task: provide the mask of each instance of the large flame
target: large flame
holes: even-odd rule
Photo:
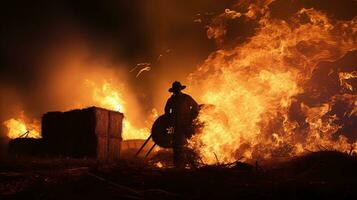
[[[86,83],[93,88],[93,92],[92,90],[93,95],[92,97],[94,101],[98,103],[101,107],[113,110],[120,112],[118,111],[124,112],[123,107],[125,103],[123,99],[121,94],[111,86],[111,84],[107,82],[104,82],[101,86],[97,86],[93,81],[87,80],[86,79]]]
[[[39,138],[40,136],[39,126],[39,122],[37,121],[32,122],[32,123],[27,121],[22,113],[21,116],[18,118],[12,118],[5,121],[4,124],[7,127],[8,131],[8,137],[12,139],[20,137],[24,137]]]
[[[92,92],[92,98],[94,105],[111,110],[126,113],[131,111],[126,108],[127,103],[124,101],[124,97],[120,92],[120,88],[116,88],[109,82],[105,80],[102,84],[98,84],[90,80],[85,80],[85,83],[91,88]],[[138,128],[133,125],[128,118],[125,117],[123,123],[123,134],[122,136],[124,140],[131,139],[147,139],[150,134],[150,128]],[[151,124],[153,119],[157,117],[157,114],[154,109],[149,123],[148,121],[147,124]]]
[[[204,162],[210,164],[218,162],[233,162],[240,158],[253,159],[265,159],[277,156],[288,156],[297,155],[309,150],[334,149],[342,151],[350,150],[352,143],[348,142],[347,138],[341,135],[337,139],[332,136],[341,127],[335,123],[337,116],[330,114],[333,103],[340,100],[348,102],[352,109],[356,111],[357,95],[344,94],[330,98],[329,101],[313,106],[309,106],[299,101],[298,96],[307,92],[306,85],[310,79],[317,64],[321,61],[333,61],[339,59],[348,52],[357,49],[356,37],[357,23],[356,19],[349,21],[338,21],[330,20],[324,13],[311,9],[303,9],[299,11],[289,20],[280,20],[271,18],[268,7],[271,0],[262,5],[250,5],[246,13],[235,14],[233,18],[226,12],[219,16],[220,20],[213,20],[214,24],[208,28],[208,34],[210,38],[216,38],[221,45],[226,29],[222,24],[224,20],[245,16],[247,21],[260,15],[259,22],[260,26],[255,35],[246,42],[228,50],[222,49],[211,54],[207,59],[190,78],[194,94],[200,98],[201,102],[211,105],[203,108],[200,113],[199,118],[205,125],[201,133],[191,139],[190,146],[196,149]],[[305,119],[304,126],[288,116],[293,104],[297,105]],[[352,91],[352,87],[346,80],[357,77],[354,73],[340,73],[341,85]]]

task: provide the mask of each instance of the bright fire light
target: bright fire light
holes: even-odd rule
[[[227,31],[225,23],[238,17],[245,17],[245,20],[257,20],[260,26],[255,35],[245,42],[227,50],[221,49],[211,54],[199,68],[190,77],[192,90],[195,96],[200,97],[200,102],[210,105],[200,111],[199,118],[205,125],[200,133],[191,139],[190,146],[196,150],[206,164],[233,162],[240,158],[257,160],[278,157],[291,157],[309,151],[317,151],[327,149],[343,151],[349,151],[354,144],[341,134],[336,138],[335,134],[341,127],[336,123],[337,117],[330,112],[335,102],[343,102],[350,107],[355,115],[357,96],[352,94],[341,94],[333,96],[324,102],[313,105],[308,105],[296,97],[309,91],[306,87],[319,61],[336,61],[348,52],[357,49],[355,37],[357,24],[356,20],[346,21],[331,20],[326,14],[312,9],[301,9],[291,19],[283,20],[271,18],[268,6],[271,1],[265,3],[249,6],[246,12],[234,17],[226,13],[220,14],[207,31],[210,38],[216,39],[217,43],[221,44]],[[348,90],[353,91],[352,85],[348,81],[356,77],[356,72],[350,73],[339,73],[340,84]],[[296,115],[301,116],[302,120],[298,121],[290,116],[292,104],[299,111]]]
[[[21,136],[25,137],[38,138],[40,137],[39,127],[38,123],[27,123],[22,119],[18,119],[12,118],[10,119],[5,121],[4,124],[7,128],[8,130],[8,137],[12,139],[17,138]]]
[[[129,112],[126,107],[127,104],[122,96],[125,96],[120,93],[120,89],[116,88],[110,83],[108,81],[104,81],[102,84],[98,84],[90,80],[85,80],[86,84],[92,89],[92,97],[93,101],[96,106],[124,113],[123,130],[123,136],[122,134],[124,140],[133,139],[147,139],[150,134],[150,128],[138,128],[133,125],[127,117],[125,117],[126,112]],[[155,115],[157,113],[152,113]],[[147,123],[150,124],[152,123]]]

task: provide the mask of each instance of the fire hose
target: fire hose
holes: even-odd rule
[[[163,115],[156,119],[152,127],[150,135],[139,149],[137,153],[136,154],[137,157],[151,139],[155,142],[154,143],[153,145],[145,155],[145,158],[150,154],[155,147],[157,145],[163,148],[171,148],[172,146],[172,142],[173,138],[172,134],[169,130],[172,125],[171,126],[171,121],[167,115]]]

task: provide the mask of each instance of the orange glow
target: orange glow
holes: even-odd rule
[[[25,136],[33,138],[39,138],[40,136],[39,128],[39,124],[38,122],[30,123],[26,123],[24,119],[22,118],[12,118],[10,119],[5,121],[4,124],[7,128],[8,130],[8,134],[7,136],[12,139],[17,138],[21,136],[23,137]]]
[[[123,129],[122,136],[124,140],[133,139],[146,139],[150,134],[150,129],[152,122],[156,119],[158,115],[155,109],[152,110],[152,113],[145,123],[147,127],[139,128],[133,125],[132,118],[126,117],[131,115],[128,103],[124,100],[124,96],[123,92],[128,92],[122,88],[116,87],[108,81],[96,81],[85,79],[83,83],[84,83],[84,87],[81,88],[81,90],[84,94],[88,94],[84,100],[79,99],[74,101],[72,106],[68,106],[67,110],[75,109],[80,108],[84,108],[90,106],[96,106],[124,113]],[[19,118],[13,118],[5,121],[4,124],[8,129],[7,134],[9,138],[15,138],[19,137],[24,134],[28,131],[27,137],[37,138],[41,137],[40,132],[40,128],[39,122],[33,123],[26,123],[25,116],[23,113]]]
[[[98,86],[97,87],[96,83],[87,79],[85,82],[90,88],[92,88],[92,100],[100,105],[98,106],[108,109],[120,112],[124,112],[123,107],[125,103],[123,99],[122,100],[122,95],[114,88],[111,85],[111,84],[105,81],[102,85]]]
[[[337,85],[341,85],[339,93],[332,93],[323,100],[312,103],[301,99],[304,95],[318,99],[323,91],[315,91],[308,87],[312,76],[321,61],[333,62],[343,57],[348,52],[357,50],[357,17],[346,22],[332,19],[324,13],[311,8],[299,10],[288,19],[272,18],[268,5],[274,0],[265,0],[248,6],[246,10],[240,9],[226,9],[207,26],[207,37],[215,41],[220,49],[211,53],[208,57],[188,78],[188,93],[205,105],[200,111],[198,121],[205,123],[202,130],[190,139],[189,146],[195,150],[205,164],[230,163],[241,159],[246,161],[270,159],[278,157],[288,158],[311,151],[332,150],[357,152],[357,142],[348,140],[339,122],[339,116],[332,112],[335,105],[341,102],[350,109],[342,115],[349,117],[357,114],[357,96],[353,84],[357,76],[357,72],[330,71],[333,76],[338,75]],[[106,58],[93,62],[85,56],[86,52],[59,51],[58,58],[47,57],[57,67],[43,82],[49,83],[44,94],[50,95],[49,109],[66,110],[96,106],[124,113],[123,130],[123,139],[146,139],[150,134],[150,129],[154,121],[158,116],[158,112],[153,108],[151,115],[143,118],[141,102],[136,102],[140,95],[146,96],[145,92],[137,94],[130,90],[128,75],[138,67],[142,67],[135,77],[143,76],[142,72],[151,70],[151,63],[140,63],[128,73],[122,72],[129,66],[115,66],[105,62]],[[248,21],[253,20],[257,25],[255,34],[242,43],[234,40],[225,50],[225,37],[231,33],[227,30],[229,20],[235,20],[241,18]],[[38,123],[29,123],[23,116],[4,121],[10,138],[17,138],[29,130],[29,137],[40,137]],[[166,80],[159,78],[155,89],[160,88],[160,92],[151,91],[161,98],[168,94],[166,88],[161,91]],[[156,167],[165,167],[165,163],[157,162]]]
[[[348,90],[353,91],[353,89],[354,89],[350,83],[348,83],[348,80],[353,79],[357,79],[357,71],[354,71],[349,73],[347,72],[341,72],[339,73],[340,85],[347,89]]]
[[[92,98],[94,105],[100,107],[124,113],[124,117],[130,110],[126,108],[127,104],[124,100],[124,95],[120,91],[120,89],[116,88],[111,84],[105,80],[102,84],[98,84],[90,80],[86,80],[85,82],[88,87],[92,90]],[[122,134],[124,140],[133,139],[147,139],[150,134],[150,128],[138,128],[133,125],[127,117],[125,117],[123,123],[123,136]],[[152,119],[157,118],[157,114],[154,110]],[[151,124],[153,122],[149,121],[151,122],[147,124]]]
[[[164,166],[161,162],[157,162],[156,164],[155,162],[155,166],[158,168],[163,168]]]
[[[357,49],[356,43],[353,39],[357,25],[356,20],[346,21],[332,21],[325,14],[312,9],[303,9],[299,11],[289,20],[272,19],[266,5],[254,5],[247,12],[234,17],[253,16],[253,12],[262,14],[259,20],[260,27],[255,35],[246,42],[228,50],[222,49],[212,53],[196,71],[189,76],[193,95],[199,97],[201,102],[212,106],[205,107],[200,111],[199,118],[205,125],[201,133],[197,134],[190,140],[189,145],[199,153],[204,163],[208,164],[233,162],[240,158],[257,160],[278,157],[289,157],[309,151],[316,151],[325,149],[347,151],[355,144],[348,142],[346,137],[341,135],[335,140],[333,136],[341,127],[336,124],[337,117],[328,113],[336,100],[347,102],[353,108],[351,114],[356,114],[357,96],[353,95],[334,97],[325,102],[315,106],[307,106],[301,102],[299,110],[305,118],[306,127],[300,127],[299,123],[289,117],[289,110],[292,104],[298,101],[297,96],[305,92],[305,85],[311,77],[312,73],[320,61],[333,61],[339,59],[349,51]],[[207,29],[208,38],[214,38],[221,44],[225,31],[225,26],[215,24]],[[341,84],[352,92],[352,86],[346,81],[357,76],[353,73],[339,73]],[[213,22],[223,22],[227,17],[227,10],[224,15],[218,15],[221,19]],[[212,33],[220,33],[213,37]],[[268,5],[272,1],[266,1]]]

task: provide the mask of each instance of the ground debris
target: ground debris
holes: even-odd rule
[[[62,159],[25,160],[16,160],[8,161],[0,170],[0,199],[103,199],[227,199],[237,198],[242,199],[279,199],[294,198],[298,199],[315,198],[338,198],[341,194],[354,200],[357,196],[354,188],[357,183],[357,173],[354,172],[357,166],[356,157],[341,152],[315,152],[305,156],[294,158],[286,162],[268,166],[259,161],[258,167],[251,164],[238,161],[230,164],[208,165],[190,169],[156,168],[147,162],[135,160],[124,160],[113,163],[100,163],[88,160]],[[265,168],[257,172],[256,168]]]

